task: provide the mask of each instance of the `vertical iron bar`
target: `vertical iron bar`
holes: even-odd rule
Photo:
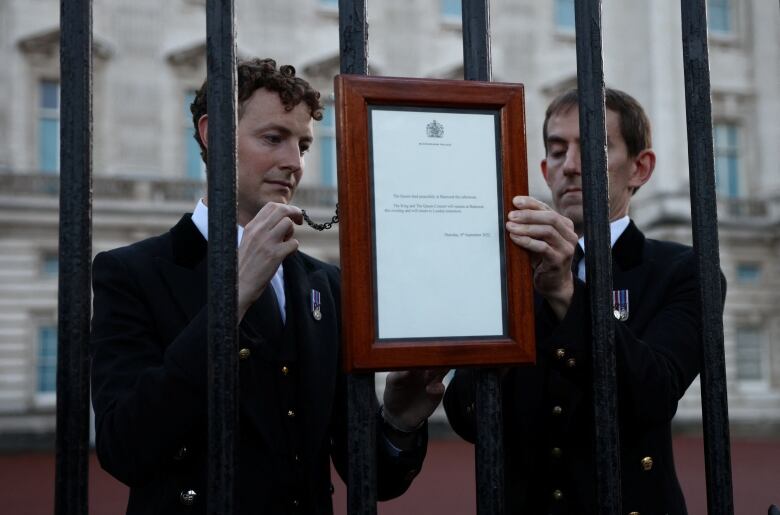
[[[610,294],[612,290],[612,275],[609,219],[604,84],[601,27],[601,0],[582,0],[575,3],[576,40],[580,136],[581,144],[581,157],[584,209],[584,225],[587,251],[586,262],[591,309],[592,334],[594,423],[594,444],[597,510],[601,515],[618,515],[621,510],[620,464],[615,363],[614,330]]]
[[[88,348],[91,306],[91,245],[92,219],[91,215],[92,147],[92,6],[90,0],[62,0],[60,6],[61,123],[60,128],[60,222],[59,245],[58,335],[55,511],[57,515],[88,514],[89,391],[88,373],[89,369]]]
[[[348,494],[347,505],[349,515],[376,515],[377,511],[376,419],[375,406],[375,381],[373,372],[372,373],[349,374],[347,381],[348,409],[348,439],[347,443],[348,459],[348,476],[347,480]],[[366,0],[339,0],[340,73],[346,74],[367,75],[368,35],[366,12]]]
[[[477,370],[476,377],[476,407],[477,437],[475,449],[475,472],[477,484],[477,515],[503,515],[505,510],[504,481],[503,415],[502,410],[500,385],[498,371],[494,369]],[[462,5],[463,50],[464,62],[464,78],[468,80],[491,81],[491,54],[489,24],[489,0],[463,0]]]
[[[706,8],[705,0],[681,1],[683,52],[684,66],[693,242],[698,267],[702,321],[703,361],[701,384],[708,513],[712,515],[733,514],[733,504],[725,365],[719,249],[715,187]]]
[[[207,62],[208,84],[207,88],[208,120],[208,199],[209,203],[208,288],[209,293],[208,312],[208,493],[208,514],[221,515],[234,513],[236,446],[238,434],[237,288],[236,139],[236,60],[233,0],[207,0]]]

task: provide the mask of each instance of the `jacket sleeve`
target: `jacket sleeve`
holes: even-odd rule
[[[95,259],[93,269],[94,311],[91,336],[92,380],[92,396],[96,419],[96,448],[101,464],[110,473],[129,486],[142,485],[171,460],[188,436],[201,426],[206,414],[206,348],[207,318],[205,306],[172,342],[161,342],[154,327],[155,321],[140,289],[138,280],[119,256],[112,253],[101,253]]]
[[[414,447],[408,450],[399,450],[392,445],[385,434],[385,427],[379,411],[379,404],[373,389],[370,395],[370,412],[375,418],[375,455],[377,470],[377,497],[380,501],[394,498],[403,494],[409,487],[421,469],[427,451],[428,429],[427,423],[418,430]],[[356,437],[348,431],[348,375],[340,372],[338,377],[334,405],[334,413],[331,426],[331,457],[335,468],[344,482],[348,482],[348,463],[349,441]],[[331,287],[337,302],[340,307],[340,288],[338,278],[331,278]],[[353,444],[358,445],[361,443],[355,440]]]

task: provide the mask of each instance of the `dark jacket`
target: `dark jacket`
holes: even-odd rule
[[[670,424],[679,400],[701,369],[701,340],[699,294],[694,258],[691,247],[648,239],[631,223],[613,247],[613,290],[628,290],[629,312],[627,321],[614,320],[622,478],[622,512],[646,515],[686,514],[685,502],[675,471]],[[590,306],[585,283],[576,278],[574,298],[564,320],[558,322],[548,305],[537,295],[536,304],[537,365],[513,368],[502,379],[505,430],[507,514],[573,513],[596,514],[593,422]],[[474,442],[474,385],[471,370],[458,370],[445,396],[445,410],[454,429],[466,439]]]
[[[207,475],[207,243],[187,215],[169,233],[97,255],[93,266],[94,310],[92,325],[92,390],[96,421],[96,445],[101,466],[130,488],[128,514],[205,513]],[[297,251],[284,261],[287,322],[280,334],[265,329],[263,320],[244,318],[239,327],[239,414],[236,486],[236,514],[279,513],[332,514],[330,456],[343,478],[346,465],[346,376],[340,372],[340,290],[338,269]],[[417,452],[394,454],[378,434],[379,498],[395,497],[405,491],[424,458],[426,434],[420,435]],[[320,320],[314,318],[311,291],[320,291]]]

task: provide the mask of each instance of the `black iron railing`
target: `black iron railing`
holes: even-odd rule
[[[57,449],[55,510],[56,514],[87,514],[87,466],[89,413],[87,347],[90,311],[91,207],[91,83],[92,9],[90,0],[71,0],[61,3],[62,112],[61,117],[59,346],[58,364]],[[733,514],[718,246],[705,0],[681,1],[694,248],[698,259],[704,338],[704,368],[702,386],[709,514]],[[619,436],[617,431],[614,335],[610,321],[611,263],[609,239],[600,0],[577,0],[575,11],[581,135],[584,142],[582,151],[585,234],[588,241],[587,270],[592,307],[595,431],[599,514],[620,514]],[[232,514],[235,485],[234,469],[237,435],[236,232],[236,174],[212,172],[209,176],[209,458],[208,513]],[[232,0],[207,0],[209,143],[211,168],[225,172],[236,169],[236,88],[234,8]],[[376,514],[375,410],[373,373],[349,377],[349,477],[348,510],[351,515]],[[477,395],[478,437],[476,456],[479,515],[503,514],[503,439],[499,381],[496,370],[480,371]],[[491,80],[488,0],[463,0],[464,79]],[[365,0],[339,0],[341,73],[367,74],[368,41]]]

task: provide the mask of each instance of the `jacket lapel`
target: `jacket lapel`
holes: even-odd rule
[[[641,231],[636,227],[632,220],[615,243],[612,252],[613,261],[618,270],[627,271],[640,265],[643,260],[643,253],[645,237]]]
[[[157,258],[163,280],[167,283],[173,299],[185,315],[188,320],[192,319],[205,305],[207,297],[207,242],[192,222],[190,214],[186,214],[181,219],[170,231],[171,241],[172,260]]]
[[[327,428],[332,408],[338,366],[338,332],[339,316],[326,274],[323,270],[307,266],[298,253],[294,253],[284,261],[285,288],[287,299],[288,323],[295,323],[300,379],[299,383],[298,400],[305,429],[307,433],[306,444],[318,445]],[[321,301],[319,321],[314,316],[312,302],[312,291],[319,292]]]

